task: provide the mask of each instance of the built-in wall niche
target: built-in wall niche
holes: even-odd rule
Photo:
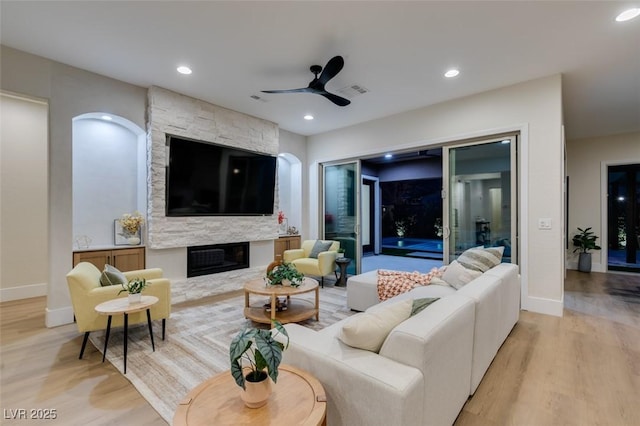
[[[302,167],[301,162],[295,155],[288,153],[281,153],[278,157],[278,199],[279,211],[282,211],[285,215],[288,227],[294,227],[300,230],[302,225]]]
[[[146,136],[144,130],[125,118],[103,113],[87,113],[73,119],[73,233],[74,249],[78,249],[76,241],[79,237],[85,236],[89,238],[91,247],[102,247],[114,245],[114,221],[125,213],[140,212],[145,216],[146,208]]]

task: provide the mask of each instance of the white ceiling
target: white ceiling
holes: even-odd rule
[[[144,87],[155,85],[278,123],[284,129],[307,136],[536,78],[562,73],[566,134],[569,139],[640,131],[640,19],[616,24],[614,17],[627,8],[640,5],[640,1],[598,1],[430,2],[313,2],[113,1],[1,1],[1,44]],[[356,83],[370,91],[351,98],[351,105],[339,108],[321,96],[309,94],[261,94],[261,90],[306,87],[313,77],[308,66],[324,63],[337,54],[345,58],[345,67],[326,87],[333,92]],[[455,79],[445,79],[442,74],[450,67],[458,67],[462,73]],[[184,63],[193,68],[192,76],[179,75],[174,69]],[[304,113],[316,116],[314,121],[304,121]],[[250,95],[259,95],[264,100],[253,100]]]

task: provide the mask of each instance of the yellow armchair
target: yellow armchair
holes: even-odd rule
[[[121,297],[127,297],[126,294],[117,294],[123,288],[119,285],[107,286],[101,286],[100,281],[101,271],[91,263],[81,262],[74,267],[66,276],[77,326],[80,333],[85,333],[79,358],[82,358],[90,332],[107,328],[107,316],[98,314],[95,310],[95,306],[106,301]],[[156,296],[160,300],[150,310],[152,320],[162,320],[162,339],[165,340],[166,319],[170,317],[171,305],[170,283],[168,279],[162,278],[163,271],[159,268],[123,272],[128,280],[137,277],[147,279],[147,285],[142,294]],[[147,323],[145,311],[129,315],[128,324]],[[124,322],[120,315],[112,318],[112,326],[122,326]]]
[[[317,276],[321,277],[321,284],[324,285],[324,276],[335,272],[335,260],[337,256],[337,251],[340,246],[339,241],[325,240],[319,240],[323,243],[331,243],[327,250],[317,253],[317,258],[309,257],[312,253],[315,244],[317,240],[304,240],[300,249],[285,250],[283,254],[283,261],[287,263],[292,263],[297,270],[306,276],[307,275]]]

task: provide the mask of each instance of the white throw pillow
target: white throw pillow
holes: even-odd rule
[[[482,247],[472,248],[465,251],[456,259],[463,266],[468,269],[485,272],[501,263],[504,250],[503,246],[498,247],[492,247],[486,248]]]
[[[443,280],[456,289],[459,289],[474,279],[482,275],[482,272],[478,271],[471,270],[466,268],[455,259],[446,269],[442,277],[442,281]]]
[[[338,337],[344,343],[350,346],[375,352],[379,351],[387,336],[396,326],[410,317],[413,304],[413,299],[406,299],[396,303],[391,303],[383,308],[377,309],[371,312],[368,311],[354,315],[345,322]]]

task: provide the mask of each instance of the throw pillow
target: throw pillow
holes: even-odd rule
[[[482,247],[469,249],[462,253],[457,259],[458,262],[468,269],[485,272],[501,263],[504,250],[503,246],[499,247],[492,247],[486,248]]]
[[[309,255],[309,258],[318,258],[319,253],[326,251],[330,248],[333,243],[333,241],[326,241],[316,240],[316,241]]]
[[[410,316],[416,315],[417,314],[423,310],[431,304],[436,301],[440,299],[438,298],[422,298],[418,299],[414,299],[413,301],[412,308]]]
[[[427,274],[423,274],[417,271],[412,272],[387,270],[379,269],[378,273],[377,288],[379,301],[383,301],[402,293],[409,291],[415,287],[429,284],[437,269],[435,268]]]
[[[396,303],[392,303],[383,308],[379,308],[371,312],[368,311],[356,314],[348,319],[343,326],[338,336],[341,341],[347,345],[353,347],[375,352],[379,351],[387,336],[397,325],[406,320],[410,316],[413,304],[413,299],[407,299]]]
[[[100,277],[100,282],[101,286],[120,285],[128,281],[124,274],[116,268],[112,266],[107,264],[104,269]]]
[[[442,277],[442,279],[448,283],[452,287],[456,289],[460,289],[461,288],[472,280],[482,275],[482,272],[468,269],[463,266],[455,259],[446,269]]]

